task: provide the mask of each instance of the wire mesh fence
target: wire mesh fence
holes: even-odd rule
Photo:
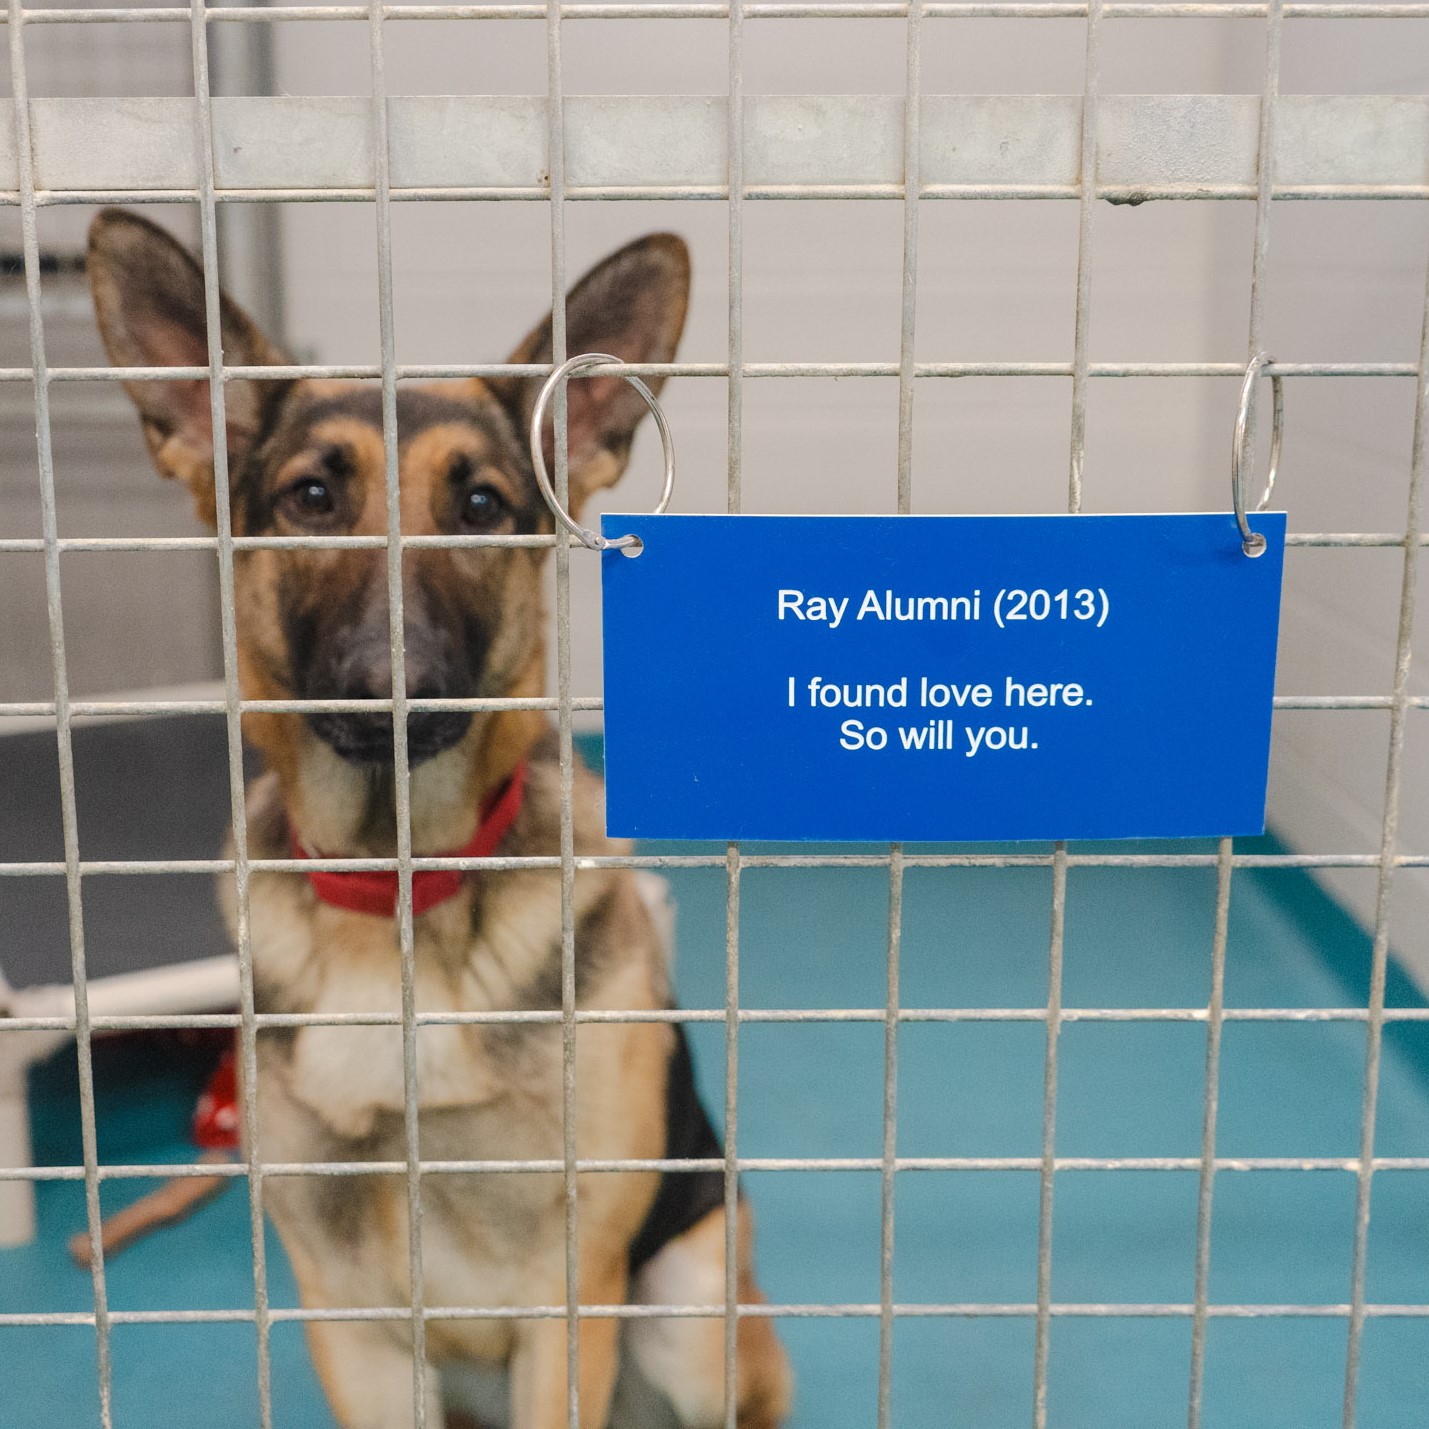
[[[0,553],[43,556],[54,699],[0,703],[0,715],[53,718],[58,742],[64,858],[0,863],[0,877],[63,878],[68,900],[74,1015],[11,1017],[0,1030],[74,1033],[79,1050],[83,1165],[0,1168],[4,1180],[84,1182],[95,1302],[93,1312],[0,1313],[0,1326],[93,1325],[97,1339],[101,1423],[110,1426],[110,1333],[116,1324],[242,1321],[256,1325],[260,1423],[272,1425],[269,1339],[274,1323],[324,1320],[401,1321],[411,1328],[415,1423],[425,1424],[424,1345],[433,1320],[565,1319],[569,1425],[580,1424],[577,1327],[583,1318],[723,1317],[727,1426],[735,1426],[736,1332],[741,1317],[859,1317],[879,1321],[877,1425],[890,1424],[894,1322],[909,1317],[1020,1317],[1035,1324],[1033,1424],[1046,1426],[1050,1322],[1063,1317],[1181,1318],[1191,1323],[1190,1425],[1200,1424],[1209,1320],[1302,1316],[1345,1321],[1344,1424],[1353,1424],[1366,1320],[1429,1317],[1429,1303],[1377,1304],[1366,1296],[1366,1254],[1376,1172],[1429,1170],[1429,1157],[1376,1156],[1377,1091],[1385,1025],[1429,1021],[1429,1009],[1384,1005],[1397,872],[1429,867],[1429,854],[1401,848],[1398,831],[1406,721],[1429,702],[1409,689],[1429,405],[1429,292],[1419,360],[1275,363],[1267,370],[1294,381],[1341,377],[1412,380],[1417,390],[1408,507],[1403,531],[1293,532],[1293,548],[1392,548],[1403,552],[1393,685],[1384,695],[1280,695],[1277,710],[1381,710],[1390,725],[1379,850],[1323,853],[1153,852],[854,852],[577,855],[571,812],[575,717],[602,707],[572,688],[570,542],[551,536],[404,535],[399,502],[396,384],[409,379],[542,375],[545,365],[397,363],[390,213],[395,202],[549,201],[554,364],[565,361],[566,203],[576,201],[719,199],[728,206],[729,291],[726,360],[627,365],[628,372],[728,382],[728,512],[741,510],[744,383],[796,377],[891,378],[899,383],[896,510],[912,510],[915,387],[969,376],[1065,378],[1071,385],[1066,510],[1081,510],[1088,383],[1126,377],[1231,378],[1244,368],[1229,362],[1091,362],[1088,338],[1095,208],[1101,199],[1224,198],[1255,204],[1247,357],[1264,347],[1269,234],[1276,199],[1429,199],[1429,99],[1328,101],[1278,96],[1284,22],[1429,18],[1429,5],[1357,3],[1103,3],[1099,0],[876,3],[689,3],[416,5],[32,9],[10,0],[6,22],[14,107],[0,131],[0,203],[19,208],[29,312],[30,365],[0,369],[0,381],[34,385],[43,534],[0,539]],[[216,443],[217,533],[210,537],[60,537],[49,394],[61,382],[208,381],[214,431],[226,430],[226,390],[235,379],[370,378],[382,389],[387,497],[385,536],[245,536],[232,531],[227,451]],[[37,216],[44,207],[100,202],[187,203],[199,210],[208,328],[207,367],[52,368],[47,361]],[[920,200],[1065,198],[1079,204],[1074,350],[1069,362],[916,362]],[[371,202],[376,224],[380,361],[370,364],[226,365],[219,331],[219,211],[226,203]],[[903,204],[899,352],[897,362],[747,362],[744,353],[744,204],[770,198],[900,200]],[[393,682],[389,700],[274,700],[242,697],[234,591],[235,553],[313,546],[386,552]],[[402,557],[406,550],[518,545],[556,551],[557,694],[548,698],[415,698],[406,687]],[[217,555],[223,663],[222,699],[104,700],[70,697],[61,561],[89,552],[214,551]],[[232,857],[119,861],[82,858],[71,731],[77,717],[221,713],[226,723],[234,846]],[[392,859],[262,858],[249,854],[241,717],[273,712],[391,711],[395,743],[397,850]],[[563,815],[558,847],[536,857],[427,858],[412,854],[406,720],[415,712],[550,711],[558,722]],[[240,997],[237,1012],[92,1015],[87,998],[84,881],[92,876],[178,873],[235,880]],[[607,868],[723,870],[725,886],[725,1006],[621,1013],[582,1007],[576,991],[575,874]],[[248,903],[254,873],[395,869],[399,882],[400,1011],[294,1014],[257,1011]],[[1124,1009],[1063,1004],[1067,873],[1084,866],[1215,869],[1210,1001],[1204,1006]],[[866,1008],[745,1008],[740,1001],[740,893],[745,870],[778,867],[887,869],[886,1005]],[[560,1009],[421,1012],[415,994],[414,872],[556,870],[561,875]],[[899,994],[904,876],[907,869],[1046,867],[1050,871],[1045,1007],[906,1007]],[[726,1036],[723,1159],[580,1159],[575,1139],[576,1035],[580,1026],[642,1021],[720,1024]],[[1238,869],[1374,869],[1377,880],[1369,996],[1364,1007],[1226,1007],[1224,985],[1231,886]],[[245,1157],[233,1166],[100,1163],[90,1040],[102,1031],[176,1027],[235,1028],[240,1052]],[[397,1026],[402,1032],[405,1158],[393,1161],[279,1163],[258,1158],[256,1043],[260,1031],[303,1026]],[[111,1310],[100,1233],[100,1186],[109,1180],[214,1174],[244,1180],[249,1198],[254,1303],[234,1310]],[[1197,1156],[1094,1158],[1057,1155],[1059,1033],[1072,1022],[1189,1023],[1206,1027],[1202,1142]],[[708,1305],[580,1303],[577,1175],[631,1170],[720,1171],[727,1215],[724,1299]],[[1355,1157],[1224,1157],[1216,1149],[1222,1028],[1235,1021],[1364,1024],[1367,1036],[1360,1141]],[[1040,1156],[899,1156],[897,1079],[899,1030],[913,1023],[1023,1022],[1046,1028]],[[865,1022],[884,1028],[882,1151],[877,1157],[749,1157],[739,1154],[739,1029],[750,1024]],[[564,1139],[559,1158],[434,1160],[420,1155],[417,1032],[426,1026],[558,1026],[562,1044]],[[740,1303],[736,1248],[739,1175],[770,1170],[877,1172],[882,1180],[878,1301],[848,1304]],[[930,1171],[1035,1172],[1040,1186],[1036,1298],[1016,1303],[907,1303],[894,1295],[895,1178]],[[422,1194],[429,1177],[542,1172],[564,1178],[565,1303],[500,1307],[428,1305],[423,1289]],[[1127,1170],[1197,1174],[1194,1296],[1184,1303],[1066,1303],[1052,1295],[1054,1197],[1060,1176]],[[1338,1303],[1218,1303],[1208,1293],[1216,1178],[1257,1169],[1352,1176],[1357,1187],[1351,1279]],[[264,1187],[273,1177],[404,1177],[410,1304],[279,1308],[268,1297]],[[434,159],[431,110],[387,92],[387,27],[439,20],[545,23],[547,94],[506,111],[517,159],[482,176],[452,143]],[[851,98],[822,110],[831,141],[799,144],[801,115],[743,91],[745,34],[758,20],[828,18],[906,21],[905,93],[900,101]],[[568,99],[562,59],[563,23],[572,20],[727,21],[729,90],[724,104]],[[1086,20],[1084,94],[1071,104],[1024,96],[992,111],[923,92],[920,57],[928,26],[967,19]],[[1265,47],[1260,96],[1193,96],[1173,126],[1149,130],[1154,104],[1101,93],[1101,45],[1110,21],[1242,19]],[[97,23],[188,26],[192,52],[192,100],[78,101],[30,99],[26,59],[29,27]],[[371,101],[224,99],[210,93],[211,26],[356,21],[368,25]],[[458,137],[492,120],[493,108],[474,98],[456,120]],[[564,500],[568,475],[559,445],[556,482]]]

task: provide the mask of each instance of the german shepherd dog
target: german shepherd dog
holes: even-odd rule
[[[385,534],[387,526],[381,391],[370,382],[232,379],[225,389],[232,531],[241,536]],[[385,550],[284,547],[236,551],[234,570],[241,690],[252,700],[391,698],[392,668]],[[408,534],[552,532],[524,440],[540,378],[509,377],[403,386],[396,397],[401,527]],[[470,546],[409,548],[402,562],[406,688],[412,697],[540,696],[545,672],[542,548]],[[490,847],[493,828],[502,855],[555,855],[560,845],[558,742],[545,713],[505,709],[492,713],[417,711],[408,717],[412,851],[422,857]],[[397,845],[390,713],[245,713],[242,729],[267,766],[246,792],[248,836],[253,856],[394,857]],[[255,1003],[265,1013],[397,1013],[401,997],[394,875],[255,872],[249,884]],[[561,1007],[561,904],[557,871],[523,868],[461,875],[415,874],[415,1002],[424,1014]],[[259,1156],[269,1162],[405,1161],[403,1043],[398,1025],[266,1027],[257,1038]],[[420,1155],[425,1159],[559,1159],[563,1153],[562,1030],[558,1023],[423,1024],[415,1031]],[[720,1173],[582,1172],[577,1181],[580,1302],[721,1305],[726,1218]],[[565,1304],[564,1181],[559,1173],[427,1173],[422,1180],[423,1291],[429,1308]],[[264,1194],[309,1309],[400,1306],[411,1301],[406,1178],[387,1174],[269,1177]],[[683,1030],[666,1022],[581,1024],[576,1035],[578,1156],[649,1160],[722,1155],[697,1096]],[[202,267],[167,232],[126,211],[104,210],[90,229],[89,270],[98,321],[112,363],[127,366],[208,366]],[[690,1429],[724,1424],[723,1321],[714,1317],[581,1319],[578,1334],[581,1425],[606,1426],[621,1361],[669,1400],[662,1412]],[[690,259],[680,238],[657,233],[628,245],[589,272],[567,296],[568,347],[658,363],[673,358],[686,314]],[[596,869],[575,876],[576,998],[581,1009],[650,1010],[672,1007],[665,946],[630,870]],[[567,1421],[566,1327],[562,1318],[431,1318],[426,1332],[426,1423],[441,1425],[440,1366],[472,1363],[507,1373],[513,1429],[554,1429]],[[414,1420],[411,1323],[390,1319],[308,1321],[310,1353],[338,1421],[351,1429],[399,1429]],[[214,446],[207,381],[128,381],[157,470],[187,486],[203,521],[216,525]],[[572,508],[622,474],[645,403],[624,381],[607,375],[571,384],[568,429]],[[790,1372],[769,1318],[752,1316],[738,1322],[737,1423],[744,1429],[773,1429],[788,1411]],[[229,366],[292,363],[226,295],[221,300],[222,350]],[[623,853],[603,832],[600,780],[577,767],[572,818],[577,856]],[[737,1229],[739,1298],[757,1301],[747,1204]],[[514,351],[512,363],[552,362],[549,316]]]

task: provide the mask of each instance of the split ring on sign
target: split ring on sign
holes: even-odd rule
[[[1232,452],[1231,473],[1234,510],[1245,554],[1255,558],[1266,550],[1266,538],[1250,528],[1246,515],[1243,466],[1248,464],[1248,432],[1255,386],[1262,371],[1274,361],[1270,355],[1262,351],[1256,354],[1248,364],[1240,395]],[[1273,409],[1270,457],[1265,488],[1253,511],[1258,512],[1265,510],[1272,494],[1277,476],[1283,433],[1283,397],[1281,375],[1271,372]]]
[[[623,365],[622,359],[606,353],[588,352],[571,357],[552,372],[540,390],[532,413],[529,438],[532,462],[542,494],[561,526],[590,550],[640,548],[640,537],[631,535],[608,538],[579,524],[562,506],[553,485],[544,456],[543,429],[545,413],[551,397],[562,382],[587,370],[611,364]],[[652,514],[664,514],[673,494],[675,467],[673,441],[666,417],[655,395],[640,377],[621,371],[615,375],[630,383],[644,399],[654,417],[663,445],[664,479],[661,497]]]

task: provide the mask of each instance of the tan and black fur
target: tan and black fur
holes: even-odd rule
[[[387,521],[380,390],[372,383],[234,380],[225,387],[231,521],[236,535],[386,534]],[[249,699],[390,697],[392,679],[384,551],[290,549],[237,551],[234,570],[241,684]],[[535,696],[544,691],[543,551],[524,547],[409,548],[402,566],[407,691],[414,697]],[[550,532],[523,440],[538,381],[512,378],[405,386],[396,395],[403,532]],[[384,713],[246,714],[243,731],[267,763],[247,794],[249,848],[255,857],[286,857],[291,835],[327,856],[392,856],[396,848],[392,717]],[[268,1028],[258,1036],[258,1151],[265,1162],[404,1160],[402,1032],[398,1026]],[[562,1153],[561,1028],[557,1025],[421,1026],[416,1033],[420,1150],[425,1159],[559,1159]],[[422,1178],[424,1299],[428,1307],[564,1304],[564,1185],[560,1174],[430,1174]],[[581,1302],[720,1303],[724,1300],[724,1211],[720,1176],[588,1173],[578,1179]],[[419,1012],[560,1008],[561,1002],[559,872],[525,869],[468,875],[459,894],[415,920],[415,998]],[[529,760],[526,800],[499,853],[552,856],[560,849],[557,744],[545,714],[506,710],[492,714],[419,712],[408,717],[413,852],[440,855],[469,842],[484,798]],[[254,873],[249,889],[255,999],[265,1013],[398,1012],[401,989],[396,922],[319,903],[303,874]],[[264,1192],[309,1307],[403,1306],[411,1297],[405,1175],[268,1177]],[[696,1099],[683,1034],[666,1023],[581,1025],[576,1036],[578,1155],[605,1159],[719,1155],[718,1144]],[[171,237],[142,218],[111,209],[95,219],[88,256],[96,309],[111,361],[124,366],[207,366],[202,270]],[[621,1353],[667,1396],[689,1429],[724,1423],[722,1320],[586,1320],[579,1331],[581,1424],[605,1426]],[[690,266],[682,241],[654,234],[610,256],[567,298],[568,349],[608,351],[632,361],[670,361],[684,323]],[[628,870],[594,870],[575,877],[576,998],[583,1009],[657,1009],[671,1005],[663,945]],[[429,1425],[442,1423],[436,1371],[458,1360],[508,1369],[514,1429],[552,1429],[566,1422],[566,1330],[562,1319],[431,1319],[427,1325]],[[311,1354],[339,1422],[351,1429],[397,1429],[413,1421],[410,1325],[401,1320],[309,1323]],[[209,526],[217,520],[208,382],[128,382],[159,472],[184,482]],[[619,378],[571,383],[569,438],[572,507],[621,476],[644,404]],[[741,1429],[773,1429],[788,1408],[789,1369],[767,1318],[739,1322],[738,1419]],[[281,364],[290,360],[225,296],[221,341],[227,366]],[[578,856],[623,852],[603,834],[599,779],[576,769],[573,835]],[[741,1206],[739,1296],[756,1301],[748,1207]],[[515,351],[513,362],[551,361],[549,317]]]

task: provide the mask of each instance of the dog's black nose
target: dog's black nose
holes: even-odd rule
[[[389,709],[318,712],[308,716],[312,729],[342,757],[354,763],[391,763],[394,758],[393,722]],[[327,697],[345,700],[392,700],[391,662],[389,649],[369,644],[365,649],[347,650],[334,671]],[[409,710],[407,724],[408,762],[414,765],[458,744],[472,722],[469,710]],[[407,700],[459,698],[469,692],[469,683],[451,661],[441,661],[419,641],[405,652],[406,690]]]

